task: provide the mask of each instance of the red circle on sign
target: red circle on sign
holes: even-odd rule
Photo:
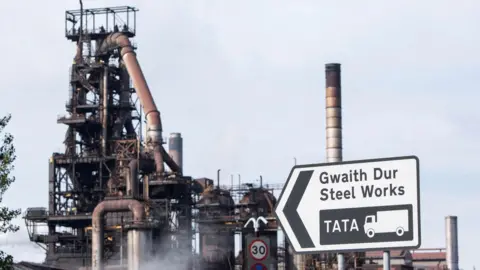
[[[249,252],[250,256],[255,260],[260,261],[265,260],[268,254],[268,248],[266,244],[263,240],[257,239],[253,241],[252,241],[250,245],[249,246]],[[255,251],[256,249],[256,253],[260,253],[260,258],[258,255],[254,254],[254,249]],[[263,247],[264,251],[265,252],[261,252],[261,247]],[[259,244],[260,247],[259,247],[255,244]]]
[[[255,264],[249,269],[254,270],[268,270],[266,266],[260,263],[257,263]]]

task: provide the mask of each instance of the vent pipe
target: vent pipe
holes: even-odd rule
[[[171,133],[169,137],[168,144],[169,155],[178,166],[180,167],[181,171],[183,171],[183,139],[181,135],[181,133]]]
[[[458,233],[457,216],[448,216],[445,218],[446,240],[446,252],[447,266],[449,270],[459,270],[458,243]]]

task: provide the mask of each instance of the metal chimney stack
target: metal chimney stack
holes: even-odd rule
[[[341,100],[341,73],[340,64],[335,63],[325,64],[326,80],[326,158],[327,162],[338,162],[342,161],[342,123]]]
[[[458,235],[457,216],[448,216],[445,218],[446,236],[446,252],[447,266],[449,270],[459,270],[458,243]]]
[[[343,157],[342,152],[342,123],[341,100],[341,65],[337,63],[330,63],[325,65],[326,85],[326,162],[341,162]],[[337,253],[337,262],[338,270],[345,270],[344,259],[344,255],[341,253]],[[330,259],[329,255],[325,254],[327,260]]]
[[[181,134],[182,133],[171,133],[169,137],[168,144],[169,155],[170,155],[173,160],[181,169],[183,172],[183,140]]]

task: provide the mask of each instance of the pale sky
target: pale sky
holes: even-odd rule
[[[166,136],[169,132],[181,132],[184,138],[184,173],[197,177],[214,177],[218,167],[224,171],[224,183],[229,184],[229,173],[241,173],[243,179],[254,179],[261,174],[267,183],[279,183],[285,180],[296,156],[298,163],[316,163],[325,161],[324,64],[330,62],[341,62],[343,78],[344,160],[385,157],[416,154],[421,162],[422,239],[424,248],[445,247],[444,220],[445,215],[458,215],[459,221],[460,267],[472,270],[480,240],[478,209],[480,204],[477,162],[480,157],[480,112],[476,107],[480,99],[480,77],[474,78],[480,68],[480,0],[337,1],[304,0],[186,1],[117,0],[105,1],[85,0],[85,8],[133,4],[140,9],[137,20],[138,57],[161,113]],[[0,21],[4,38],[0,43],[3,64],[0,68],[2,79],[0,115],[12,112],[13,118],[8,130],[15,135],[18,158],[15,173],[17,181],[7,193],[4,202],[13,207],[47,206],[47,161],[53,151],[63,151],[65,126],[56,123],[57,115],[64,114],[68,88],[68,72],[74,53],[74,45],[64,38],[64,10],[78,8],[78,1],[4,1]],[[43,260],[42,251],[29,242],[23,228],[19,233],[0,238],[0,247],[20,260]]]

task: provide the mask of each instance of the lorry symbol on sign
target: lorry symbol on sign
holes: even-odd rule
[[[379,211],[374,215],[370,215],[366,216],[365,220],[364,229],[365,233],[369,238],[373,238],[376,233],[396,233],[397,236],[403,236],[405,232],[409,232],[409,215],[408,210],[402,210]]]

